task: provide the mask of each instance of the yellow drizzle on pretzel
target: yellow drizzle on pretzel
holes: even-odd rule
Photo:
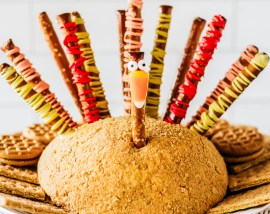
[[[217,100],[210,104],[208,112],[203,112],[199,120],[194,124],[190,128],[191,130],[200,134],[204,134],[209,128],[213,127],[215,123],[219,120],[220,116],[230,107],[234,100],[238,98],[249,84],[257,77],[253,72],[248,69],[249,66],[246,66],[244,70],[247,76],[244,75],[243,71],[239,73],[237,77],[232,81],[231,86],[225,88],[224,93],[219,95],[217,98]],[[250,65],[259,73],[267,66],[269,58],[265,53],[258,54],[251,60]]]
[[[33,89],[33,85],[30,83],[26,83],[24,79],[21,75],[19,75],[15,69],[11,66],[7,67],[2,70],[1,75],[5,78],[7,82],[11,82],[11,86],[29,105],[44,119],[45,123],[49,124],[50,123],[58,117],[62,118],[61,119],[54,123],[51,127],[52,131],[58,130],[58,134],[61,135],[65,135],[70,133],[74,131],[74,130],[70,128],[66,129],[67,125],[69,125],[65,122],[65,118],[63,118],[59,115],[55,109],[53,109],[50,103],[46,103],[45,100],[46,98],[42,95],[36,92],[28,98],[26,100],[26,98]],[[20,86],[23,83],[25,83],[24,85]]]
[[[89,44],[89,47],[79,47],[82,52],[81,56],[85,58],[84,65],[85,71],[89,72],[89,76],[91,80],[89,84],[92,89],[93,89],[92,93],[94,97],[96,97],[97,102],[96,106],[100,111],[102,119],[103,118],[109,117],[110,115],[108,107],[108,103],[106,99],[105,98],[104,90],[101,83],[99,75],[99,71],[95,65],[95,61],[93,51],[91,47],[90,46],[90,42],[89,33],[85,32],[77,32],[76,35],[79,39],[78,44],[81,45],[85,44]],[[77,24],[75,25],[84,24],[84,20],[81,18],[74,16],[72,16],[72,21],[76,23]]]
[[[160,48],[155,45],[155,46],[152,52],[151,51],[152,57],[152,61],[150,66],[149,77],[149,84],[147,97],[146,104],[146,114],[151,117],[156,118],[158,117],[158,109],[160,97],[160,86],[162,82],[162,80],[161,80],[164,67],[164,59],[166,52],[165,50]],[[155,41],[155,44],[160,43],[166,44],[168,36],[168,30],[170,26],[171,19],[171,15],[169,14],[165,14],[161,13],[159,17],[159,24],[157,25],[156,32],[157,37]]]

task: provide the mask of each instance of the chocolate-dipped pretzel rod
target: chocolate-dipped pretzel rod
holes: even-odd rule
[[[24,54],[20,53],[20,48],[16,47],[12,40],[10,39],[0,48],[13,63],[19,74],[24,78],[26,82],[32,84],[33,86],[33,90],[42,95],[46,98],[46,102],[51,104],[52,108],[56,110],[58,114],[62,115],[64,117],[70,128],[75,128],[77,127],[77,123],[73,121],[69,114],[55,97],[54,93],[51,92],[49,86],[46,82],[42,80],[40,74],[35,70],[37,69],[33,68],[31,62],[27,59],[25,58]]]
[[[101,84],[99,76],[99,72],[96,67],[93,52],[91,48],[90,43],[89,34],[85,30],[84,21],[76,11],[71,14],[67,13],[59,15],[57,18],[61,29],[64,35],[65,35],[64,44],[67,48],[67,52],[70,57],[71,66],[73,77],[73,83],[76,84],[78,90],[84,113],[84,118],[87,123],[91,123],[103,118],[110,116],[108,108],[108,103],[105,98],[104,91]]]
[[[185,80],[183,84],[179,87],[179,94],[174,103],[171,104],[170,109],[170,114],[166,117],[165,121],[169,123],[180,124],[182,119],[185,118],[187,109],[188,109],[190,101],[193,99],[196,94],[197,90],[197,86],[201,78],[204,74],[204,71],[210,59],[211,59],[215,49],[222,35],[222,31],[224,28],[226,23],[226,19],[221,15],[217,15],[212,18],[212,21],[208,25],[208,29],[205,36],[201,40],[199,44],[194,57],[190,63],[190,67],[188,72],[185,76]]]
[[[210,104],[208,112],[203,112],[200,117],[201,118],[189,128],[193,131],[203,135],[207,132],[209,128],[213,127],[214,125],[225,112],[232,104],[242,93],[267,65],[269,60],[268,55],[264,53],[260,53],[255,56],[247,66],[240,72],[238,74],[235,79],[231,82],[230,86],[225,87],[224,92],[219,95],[216,100]]]
[[[73,132],[75,127],[69,127],[68,123],[70,123],[67,112],[63,112],[61,113],[57,111],[51,103],[49,98],[56,99],[50,94],[44,96],[41,92],[37,92],[34,88],[36,87],[32,83],[28,83],[23,76],[18,73],[13,67],[7,64],[2,64],[0,67],[0,75],[4,77],[4,78],[8,83],[34,110],[44,119],[45,123],[49,125],[53,131],[55,131],[60,135],[64,135]]]
[[[149,74],[149,85],[147,94],[146,105],[146,115],[154,118],[158,118],[158,111],[160,100],[160,86],[162,82],[162,77],[164,66],[164,58],[166,54],[166,50],[165,52],[167,42],[169,27],[170,29],[172,7],[167,5],[160,5],[160,11],[158,24],[156,28],[156,35],[154,47],[151,53],[152,57]]]
[[[231,68],[226,73],[224,78],[220,81],[219,82],[217,86],[213,91],[209,97],[207,97],[204,103],[198,110],[196,113],[196,115],[192,117],[192,119],[188,124],[187,122],[187,127],[189,127],[192,125],[199,119],[202,112],[208,111],[209,105],[215,101],[218,97],[220,94],[224,93],[225,88],[228,87],[235,78],[239,73],[240,72],[244,70],[244,67],[248,65],[254,56],[258,53],[258,49],[257,47],[253,45],[249,45],[241,54],[241,55],[238,60],[234,63],[233,63]]]
[[[118,27],[119,43],[120,60],[121,70],[121,76],[123,76],[125,71],[124,53],[124,48],[125,44],[124,39],[124,35],[126,31],[125,23],[126,21],[126,14],[125,16],[126,11],[124,10],[117,10]],[[122,80],[122,90],[124,90],[124,83]]]
[[[67,49],[67,53],[69,57],[70,65],[73,76],[73,83],[76,84],[79,94],[85,121],[88,123],[94,122],[100,119],[99,110],[96,105],[97,104],[96,99],[92,94],[93,90],[89,85],[90,79],[87,72],[85,70],[83,64],[85,59],[81,56],[82,52],[78,43],[79,39],[76,34],[78,30],[75,22],[71,20],[71,13],[65,13],[57,16],[58,24],[59,24],[63,34],[65,35],[64,41],[64,45],[65,45]]]
[[[124,103],[124,114],[126,115],[130,115],[131,113],[131,98],[129,82],[127,64],[129,61],[130,55],[129,57],[129,52],[139,52],[142,45],[141,40],[141,36],[143,32],[143,19],[141,18],[142,0],[129,0],[128,3],[128,8],[126,12],[126,21],[125,23],[126,31],[124,35],[124,40],[125,44],[124,49],[124,57],[125,67],[124,65],[125,70],[122,79],[124,87],[123,91]]]
[[[149,76],[147,72],[145,72],[146,65],[143,59],[145,54],[142,52],[129,52],[130,56],[130,60],[128,64],[129,74],[129,79],[131,92],[132,104],[131,112],[132,126],[132,137],[134,145],[138,148],[142,147],[146,145],[145,126],[145,103],[146,99],[147,91]]]
[[[169,116],[170,112],[170,107],[171,105],[175,100],[178,96],[179,87],[184,83],[184,79],[186,74],[188,71],[190,66],[190,62],[194,56],[200,36],[204,27],[206,22],[204,19],[198,17],[193,20],[193,21],[187,42],[184,51],[181,63],[179,69],[178,67],[178,72],[173,89],[172,90],[171,96],[167,104],[167,108],[163,119],[164,120]]]
[[[39,19],[39,23],[42,30],[44,36],[49,46],[51,52],[53,56],[66,85],[68,88],[76,105],[80,112],[83,117],[83,113],[81,104],[76,85],[72,83],[72,75],[68,60],[62,47],[58,39],[57,35],[49,18],[46,12],[42,12],[41,14],[40,12],[38,19]]]
[[[72,12],[71,15],[72,20],[76,23],[78,31],[77,31],[76,35],[77,35],[79,39],[78,43],[80,46],[80,50],[82,51],[81,55],[85,58],[84,65],[83,63],[86,73],[87,71],[91,80],[90,82],[90,86],[93,90],[93,96],[96,97],[97,105],[96,103],[97,108],[101,111],[99,113],[102,119],[111,116],[110,113],[108,106],[108,103],[105,96],[103,87],[100,78],[100,73],[96,65],[93,51],[91,47],[91,42],[89,32],[88,34],[84,25],[84,20],[83,20],[78,12]]]
[[[242,52],[240,57],[239,60],[234,63],[231,68],[226,74],[224,80],[226,83],[231,84],[231,83],[235,78],[237,76],[239,72],[243,70],[245,66],[247,66],[250,62],[255,56],[259,51],[259,50],[256,46],[252,45],[248,45],[248,47]]]

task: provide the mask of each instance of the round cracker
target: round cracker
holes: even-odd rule
[[[229,157],[223,156],[224,159],[226,163],[230,163],[234,164],[238,163],[242,163],[250,161],[258,157],[263,154],[265,149],[263,148],[258,151],[252,154],[246,156],[236,157]]]
[[[20,166],[18,167],[25,166],[30,166],[37,165],[38,161],[39,161],[39,157],[37,158],[26,160],[16,160],[8,159],[0,158],[0,163],[2,163],[13,166]]]
[[[263,137],[256,127],[248,126],[231,126],[221,130],[214,135],[213,135],[211,140],[222,155],[228,157],[238,157],[247,156],[255,153],[259,151],[263,148],[264,144]]]
[[[38,141],[31,139],[29,139],[24,136],[20,133],[15,133],[17,134],[5,135],[1,135],[0,138],[0,158],[18,160],[23,160],[32,159],[38,157],[42,153],[43,149],[43,144]]]
[[[52,131],[48,125],[44,124],[34,124],[25,128],[24,132],[23,130],[23,135],[28,138],[31,139],[33,139],[41,142],[45,144],[49,144],[57,135],[56,132]]]

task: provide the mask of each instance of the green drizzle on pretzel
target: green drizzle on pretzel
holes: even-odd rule
[[[259,74],[263,69],[267,66],[269,59],[268,55],[264,53],[259,53],[253,58],[249,64],[245,67],[243,71],[240,72],[232,82],[230,86],[225,87],[224,92],[217,97],[217,100],[210,104],[208,112],[203,112],[200,117],[201,118],[189,128],[193,131],[203,135],[207,132],[209,128],[213,127],[214,125],[225,112],[231,105],[243,92],[249,85]]]
[[[37,112],[39,116],[40,116],[44,119],[45,123],[50,125],[50,126],[53,131],[57,131],[57,134],[61,135],[65,135],[70,133],[74,131],[74,129],[70,128],[68,124],[67,118],[65,114],[61,115],[54,109],[50,103],[46,101],[50,95],[43,96],[42,94],[38,93],[33,90],[33,86],[31,83],[27,83],[23,77],[17,73],[15,69],[7,64],[3,64],[0,69],[1,71],[0,73],[4,78],[19,95]]]

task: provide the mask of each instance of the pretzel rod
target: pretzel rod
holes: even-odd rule
[[[127,64],[129,61],[130,55],[129,57],[129,52],[139,52],[142,45],[141,41],[140,43],[142,32],[143,34],[143,29],[142,25],[143,23],[143,19],[141,18],[142,0],[128,0],[128,8],[126,12],[126,21],[125,23],[126,31],[124,35],[124,44],[125,42],[124,51],[124,57],[125,67],[124,65],[125,70],[122,79],[124,87],[123,91],[124,103],[124,115],[130,115],[131,113],[131,96],[130,91],[129,80]]]
[[[34,91],[35,86],[31,83],[27,83],[25,79],[22,75],[18,74],[16,70],[11,66],[5,63],[0,66],[0,75],[4,77],[8,84],[11,85],[12,89],[16,91],[37,113],[43,120],[44,118],[45,123],[49,125],[53,131],[55,131],[60,135],[65,135],[73,132],[75,127],[72,128],[68,126],[69,120],[66,114],[57,112],[57,111],[50,102],[47,101],[51,94],[45,96],[38,92]]]
[[[94,91],[90,84],[91,80],[89,76],[89,72],[87,72],[84,65],[88,60],[83,55],[82,49],[84,48],[84,43],[88,42],[90,41],[86,39],[80,40],[79,36],[77,32],[80,32],[78,28],[79,26],[82,27],[81,25],[78,26],[72,18],[71,14],[67,13],[63,13],[57,17],[58,23],[62,31],[65,36],[64,43],[67,49],[67,53],[69,56],[71,65],[70,66],[72,71],[73,77],[73,83],[76,84],[79,94],[83,112],[84,112],[84,118],[87,123],[91,123],[101,119],[100,112],[97,106],[97,100],[93,93]],[[76,19],[77,21],[80,19]]]
[[[72,12],[71,17],[77,25],[78,31],[76,34],[77,35],[79,39],[78,44],[81,46],[80,49],[82,52],[81,56],[82,55],[85,59],[84,64],[83,63],[86,73],[87,71],[91,80],[90,82],[90,86],[93,90],[93,96],[96,97],[97,104],[96,105],[100,112],[99,112],[102,119],[106,118],[111,116],[109,111],[108,104],[107,100],[106,100],[103,87],[100,78],[100,73],[96,65],[93,51],[91,47],[91,43],[90,36],[87,32],[85,28],[84,21],[78,12]]]
[[[129,72],[130,70],[129,77],[130,85],[132,101],[131,115],[132,125],[132,137],[134,145],[138,148],[140,148],[146,145],[145,124],[145,106],[149,77],[148,73],[144,71],[146,66],[146,65],[143,59],[145,54],[142,52],[129,52],[131,61],[129,61],[128,66]]]
[[[75,128],[77,127],[77,123],[73,121],[69,114],[55,97],[54,93],[50,92],[49,86],[46,82],[42,80],[40,74],[35,70],[37,69],[33,68],[31,62],[27,59],[25,58],[24,54],[20,53],[20,48],[16,47],[12,40],[10,39],[0,48],[13,63],[14,64],[16,69],[20,75],[24,78],[26,82],[31,84],[32,86],[33,84],[33,90],[42,95],[46,98],[46,102],[50,103],[52,107],[52,108],[56,110],[58,114],[63,115],[70,128]]]
[[[78,91],[83,112],[84,112],[84,118],[87,123],[91,123],[96,121],[100,119],[99,111],[96,105],[97,104],[96,99],[92,94],[93,90],[89,85],[90,79],[87,72],[85,70],[83,64],[86,59],[81,56],[82,52],[78,43],[79,39],[76,33],[78,29],[75,22],[71,20],[71,13],[65,13],[57,16],[58,23],[62,32],[65,37],[63,43],[66,48],[66,52],[69,58],[70,66],[73,76],[73,84],[76,84]]]
[[[169,116],[170,112],[170,107],[173,102],[174,102],[178,95],[179,87],[184,83],[184,79],[186,74],[188,71],[190,66],[190,62],[194,56],[196,48],[198,44],[202,31],[204,28],[206,22],[203,18],[198,17],[193,20],[193,24],[192,24],[187,42],[184,51],[181,63],[179,69],[178,67],[178,72],[174,86],[172,90],[171,96],[169,100],[168,100],[166,112],[165,112],[163,120],[164,120]]]
[[[120,59],[121,69],[121,76],[123,76],[125,71],[124,53],[124,48],[125,44],[124,39],[124,35],[126,30],[125,23],[126,21],[125,10],[117,10],[118,26],[119,44]],[[122,90],[124,90],[124,83],[122,80]]]
[[[74,101],[82,116],[83,116],[83,113],[81,104],[76,85],[72,84],[72,75],[68,60],[62,47],[58,39],[57,35],[49,18],[46,12],[42,12],[41,14],[40,12],[38,19],[39,19],[39,23],[46,41],[47,41],[48,44],[51,52],[58,67],[64,81],[71,94]]]
[[[238,74],[235,79],[231,82],[230,86],[225,87],[224,92],[220,94],[214,102],[209,105],[209,111],[201,113],[200,119],[196,121],[196,123],[190,126],[190,130],[194,131],[201,135],[203,135],[213,126],[232,104],[242,93],[267,65],[269,60],[268,55],[264,53],[260,53],[255,56],[247,66],[240,72]]]
[[[149,85],[147,94],[146,105],[146,114],[153,118],[158,118],[158,111],[160,100],[160,86],[162,82],[162,78],[164,67],[164,58],[166,54],[166,50],[165,52],[167,42],[169,27],[170,29],[172,7],[167,5],[160,5],[160,11],[158,24],[156,28],[156,36],[155,40],[154,47],[151,53],[152,57],[149,74]]]
[[[190,101],[195,97],[197,90],[197,86],[201,78],[204,74],[204,71],[209,62],[220,39],[222,35],[222,31],[224,28],[226,23],[226,19],[221,15],[217,15],[212,18],[212,21],[208,25],[208,29],[205,36],[201,40],[198,46],[194,57],[190,63],[190,67],[188,72],[185,76],[185,80],[183,84],[179,87],[179,94],[174,103],[171,104],[170,108],[170,112],[169,116],[165,120],[166,122],[176,124],[180,124],[182,119],[185,118],[187,109],[188,109]]]
[[[241,53],[241,55],[239,59],[239,61],[237,61],[233,64],[231,69],[227,72],[225,77],[224,80],[227,84],[231,84],[231,83],[235,78],[241,70],[243,70],[245,66],[247,66],[250,62],[255,56],[257,53],[258,55],[259,50],[256,46],[252,45],[248,45],[248,46],[245,51]]]
[[[196,113],[196,115],[192,117],[192,119],[187,125],[187,127],[189,127],[195,123],[200,117],[203,112],[208,111],[209,105],[215,101],[218,97],[220,94],[224,93],[225,88],[228,87],[235,78],[240,72],[244,70],[244,67],[248,65],[254,56],[258,53],[258,49],[256,46],[250,45],[241,53],[241,55],[239,58],[226,73],[224,78],[220,81],[219,82],[217,86],[213,91],[209,97],[207,97],[204,103],[199,109]]]

